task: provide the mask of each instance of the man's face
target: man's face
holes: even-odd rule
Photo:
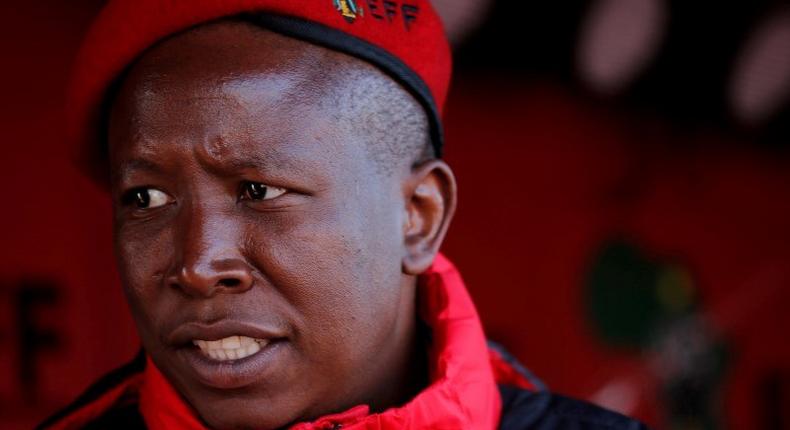
[[[238,23],[218,23],[172,38],[146,54],[126,76],[111,110],[109,134],[115,216],[115,244],[122,280],[144,347],[159,368],[207,423],[213,427],[274,428],[358,404],[381,400],[381,392],[398,384],[397,369],[411,349],[409,334],[414,320],[414,277],[402,272],[406,218],[404,190],[398,174],[381,175],[363,149],[366,137],[344,123],[331,96],[348,67],[362,67],[357,60]]]

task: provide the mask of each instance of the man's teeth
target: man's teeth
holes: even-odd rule
[[[215,360],[221,361],[236,360],[250,356],[260,351],[260,349],[268,344],[268,340],[256,339],[244,336],[231,336],[226,338],[214,341],[194,340],[193,343],[200,348],[203,354]]]

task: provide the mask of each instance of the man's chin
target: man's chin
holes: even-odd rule
[[[210,428],[215,430],[236,429],[248,429],[263,430],[284,428],[301,420],[305,410],[304,397],[297,395],[296,390],[270,395],[264,395],[248,388],[224,390],[203,387],[196,392],[188,393],[186,397],[201,420]]]
[[[200,413],[202,420],[207,427],[214,430],[235,430],[239,429],[260,430],[273,430],[287,428],[296,421],[294,417],[286,417],[281,413],[276,413],[269,414],[259,411],[254,411],[250,412],[249,408],[240,404],[238,405],[232,405],[233,409],[226,410],[212,407],[204,413]]]

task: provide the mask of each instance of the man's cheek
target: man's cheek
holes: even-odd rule
[[[247,242],[253,244],[253,250],[256,256],[256,263],[262,265],[264,271],[281,271],[304,278],[301,283],[316,283],[325,282],[337,277],[352,276],[361,269],[357,263],[364,255],[366,250],[365,237],[361,228],[352,218],[359,215],[351,213],[343,213],[334,208],[318,207],[310,211],[283,215],[286,220],[270,219],[262,218],[248,228]]]
[[[370,286],[365,282],[368,276],[362,274],[369,266],[365,261],[365,254],[357,233],[348,233],[339,228],[305,223],[275,237],[269,236],[268,245],[259,245],[258,252],[264,262],[261,269],[270,279],[274,287],[292,303],[304,319],[308,321],[310,329],[332,334],[332,342],[342,343],[345,338],[353,335],[355,321],[359,318],[364,318],[367,311],[363,294]]]
[[[127,276],[132,276],[128,280],[137,284],[146,278],[151,278],[154,274],[162,275],[172,261],[172,255],[176,245],[169,230],[153,230],[136,227],[129,227],[122,226],[115,232],[115,246],[118,259],[119,267]]]
[[[119,268],[122,283],[127,294],[131,298],[138,299],[144,299],[152,293],[153,285],[157,283],[156,277],[152,275],[153,270],[152,265],[152,261],[147,254],[121,252],[119,256],[120,263]]]
[[[147,343],[146,338],[155,338],[154,329],[157,324],[157,315],[166,314],[161,308],[166,305],[162,295],[163,291],[163,260],[155,251],[153,246],[149,247],[137,245],[139,242],[126,241],[120,244],[117,250],[118,254],[118,267],[122,285],[130,310],[135,321],[143,341]],[[146,347],[150,349],[153,345],[147,344]]]

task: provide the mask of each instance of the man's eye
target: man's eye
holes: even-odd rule
[[[280,196],[286,193],[286,190],[282,188],[269,186],[261,183],[251,182],[245,182],[242,184],[241,195],[241,200],[269,200]]]
[[[150,209],[163,206],[171,202],[171,198],[165,192],[152,188],[140,188],[129,191],[122,199],[124,205],[133,205],[139,209]]]

